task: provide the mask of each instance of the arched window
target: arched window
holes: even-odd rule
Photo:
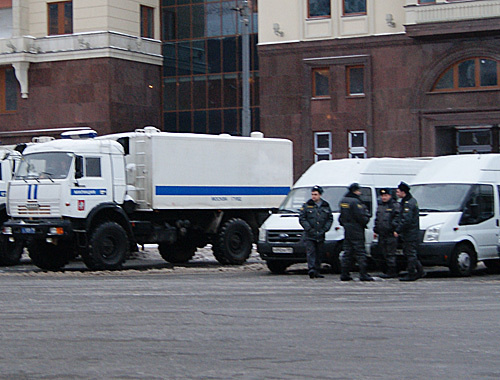
[[[465,59],[450,66],[441,74],[432,89],[432,92],[463,91],[482,89],[500,88],[498,79],[500,75],[500,66],[498,61],[490,58],[482,57],[475,57]]]

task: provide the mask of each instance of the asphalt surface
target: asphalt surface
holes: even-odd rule
[[[432,268],[426,278],[412,283],[403,283],[395,279],[365,283],[357,281],[344,283],[335,275],[326,273],[324,279],[309,279],[302,266],[293,267],[286,275],[271,275],[257,257],[252,257],[248,265],[237,267],[221,267],[208,255],[198,255],[189,265],[172,267],[151,254],[137,257],[129,263],[126,270],[113,272],[90,272],[79,262],[72,263],[66,271],[54,273],[36,270],[25,260],[21,266],[0,269],[1,332],[0,379],[345,379],[500,379],[499,326],[500,304],[500,275],[487,274],[481,267],[471,278],[452,278],[444,268]]]

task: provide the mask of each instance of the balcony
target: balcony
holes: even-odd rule
[[[456,1],[447,3],[441,2],[434,4],[425,5],[407,4],[416,2],[408,0],[405,9],[406,22],[405,26],[407,34],[411,37],[427,37],[454,34],[481,33],[491,34],[492,33],[500,33],[500,0],[494,0]]]

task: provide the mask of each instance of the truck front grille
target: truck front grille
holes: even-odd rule
[[[36,216],[43,215],[50,215],[51,213],[51,209],[50,205],[37,205],[30,204],[26,205],[18,205],[17,210],[19,215],[32,215]]]
[[[271,243],[298,243],[301,239],[303,232],[304,231],[268,231],[268,241]]]

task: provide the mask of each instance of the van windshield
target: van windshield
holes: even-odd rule
[[[73,157],[73,154],[62,152],[51,152],[49,153],[39,153],[27,154],[23,156],[15,175],[15,179],[27,179],[32,178],[37,179],[41,178],[56,179],[62,179],[67,178]]]
[[[291,190],[282,204],[279,209],[280,213],[289,212],[298,213],[303,204],[311,198],[311,187],[305,188],[296,188]],[[339,203],[343,197],[348,191],[346,186],[331,186],[329,187],[323,187],[324,192],[322,196],[330,205],[332,212],[340,212]],[[361,187],[361,199],[367,206],[371,214],[372,205],[371,189],[367,187]]]
[[[462,211],[465,199],[470,190],[473,185],[467,184],[424,184],[422,185],[415,185],[411,187],[411,193],[418,203],[420,211],[425,212],[443,212]]]

